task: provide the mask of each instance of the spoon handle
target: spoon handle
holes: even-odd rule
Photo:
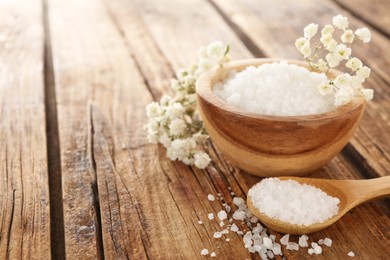
[[[351,190],[350,190],[353,195],[355,202],[354,204],[356,205],[372,200],[381,198],[390,197],[390,176],[385,176],[387,177],[383,177],[366,180],[350,181],[350,185],[348,185]]]

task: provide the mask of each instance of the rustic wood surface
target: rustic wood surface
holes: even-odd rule
[[[232,204],[231,191],[244,198],[249,188],[261,179],[241,171],[230,164],[210,142],[209,151],[214,162],[204,171],[167,160],[163,147],[148,143],[143,126],[146,122],[145,106],[169,91],[169,81],[177,70],[196,60],[196,49],[214,40],[230,43],[233,59],[264,57],[300,59],[293,43],[308,22],[326,23],[337,13],[349,16],[352,28],[367,26],[374,36],[370,46],[356,46],[355,54],[373,69],[372,76],[366,84],[376,90],[375,101],[368,104],[360,125],[351,141],[337,157],[309,177],[341,179],[364,179],[390,175],[390,77],[389,0],[359,1],[330,0],[318,1],[294,0],[190,0],[186,1],[172,0],[2,0],[0,6],[0,259],[201,259],[200,250],[206,248],[217,253],[217,259],[259,259],[259,255],[251,254],[245,249],[241,236],[229,233],[230,242],[214,239],[212,234],[220,228],[218,222],[206,219],[209,212],[217,213],[224,203]],[[326,237],[333,239],[333,247],[324,249],[321,259],[346,259],[348,251],[354,251],[357,259],[387,259],[390,254],[390,201],[383,199],[359,206],[348,213],[337,223],[324,230],[309,235],[313,242]],[[305,250],[295,251],[282,250],[287,259],[311,259]],[[206,199],[209,193],[223,195],[224,201],[211,202]],[[280,234],[269,230],[279,238]]]

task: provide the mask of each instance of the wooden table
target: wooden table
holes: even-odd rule
[[[375,102],[369,103],[360,127],[343,152],[323,168],[309,176],[322,178],[351,179],[374,178],[390,174],[390,1],[340,0],[309,1],[301,0],[245,0],[146,0],[1,0],[0,8],[0,259],[94,259],[98,258],[117,259],[201,259],[200,250],[206,248],[217,253],[217,259],[259,259],[258,255],[248,254],[239,235],[229,233],[230,242],[214,239],[213,232],[220,229],[217,221],[209,221],[206,215],[221,210],[221,201],[209,202],[206,194],[221,193],[226,203],[233,203],[229,188],[238,196],[244,197],[250,186],[261,180],[235,168],[215,150],[211,154],[214,163],[204,171],[169,161],[162,147],[148,143],[143,125],[147,122],[144,106],[169,91],[169,81],[177,70],[196,60],[196,49],[214,40],[230,43],[233,58],[268,57],[300,58],[293,43],[308,22],[328,23],[333,15],[340,13],[349,16],[352,28],[366,26],[373,32],[372,44],[356,46],[355,54],[374,70],[366,85],[376,90]],[[390,259],[390,200],[380,200],[357,207],[334,225],[310,236],[313,242],[325,237],[333,238],[333,245],[316,258],[331,259],[346,259],[348,251],[354,251],[357,259]],[[311,257],[302,248],[299,252],[283,250],[287,259],[305,259]]]

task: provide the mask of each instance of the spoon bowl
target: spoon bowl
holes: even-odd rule
[[[247,205],[251,212],[263,223],[270,228],[281,233],[299,235],[312,233],[323,229],[333,224],[349,211],[353,208],[360,204],[371,200],[390,196],[390,176],[367,180],[340,180],[318,179],[310,178],[288,177],[280,177],[281,180],[293,180],[298,182],[301,184],[306,184],[314,186],[322,190],[331,196],[336,197],[340,200],[338,214],[323,222],[306,226],[302,225],[288,223],[274,218],[269,217],[261,212],[253,204],[249,195],[247,198]]]

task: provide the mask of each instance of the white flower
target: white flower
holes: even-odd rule
[[[213,67],[213,63],[210,60],[206,59],[201,59],[199,63],[199,67],[200,73],[202,73],[209,70]]]
[[[341,106],[348,103],[352,100],[353,94],[353,89],[351,88],[340,88],[335,94],[335,100],[334,105],[337,107]]]
[[[190,157],[186,157],[182,159],[182,162],[187,165],[193,165],[195,161],[194,158]]]
[[[333,24],[338,28],[341,29],[345,30],[344,29],[348,28],[349,24],[348,19],[347,17],[343,17],[343,16],[339,14],[340,15],[334,16],[332,22],[333,20]]]
[[[162,113],[162,111],[158,102],[152,102],[146,106],[146,113],[148,118],[152,118],[158,116],[160,116]]]
[[[187,127],[187,126],[186,122],[182,119],[178,118],[175,118],[170,122],[169,127],[170,134],[174,136],[178,136],[183,134]]]
[[[158,135],[159,129],[159,124],[154,120],[149,120],[148,124],[146,125],[147,131],[149,135]]]
[[[209,164],[211,160],[208,154],[203,152],[199,152],[194,155],[195,162],[195,166],[200,169],[205,169]]]
[[[346,62],[346,67],[349,68],[353,71],[355,71],[361,68],[362,68],[362,63],[359,58],[354,57],[354,58],[349,59],[347,63]]]
[[[218,41],[217,41],[210,43],[207,47],[207,55],[210,56],[222,56],[224,54],[225,50],[225,46],[222,42]]]
[[[331,52],[335,52],[337,48],[337,43],[335,39],[334,41],[333,37],[326,45],[324,44],[327,50]]]
[[[209,137],[208,135],[204,134],[203,134],[200,132],[199,132],[195,134],[194,133],[193,137],[196,142],[200,143],[204,143]]]
[[[317,69],[318,69],[323,72],[327,71],[328,67],[327,64],[323,59],[319,59],[316,65]]]
[[[336,51],[334,53],[336,57],[337,57],[341,60],[342,59],[349,59],[350,56],[352,51],[350,50],[352,49],[348,48],[345,44],[339,44],[338,46],[337,44]]]
[[[160,100],[160,104],[164,106],[167,106],[170,102],[172,99],[172,97],[168,95],[163,95],[161,99]]]
[[[300,50],[304,44],[305,45],[306,43],[310,44],[308,39],[301,37],[299,38],[295,41],[295,45],[298,50]]]
[[[340,59],[338,59],[333,53],[329,53],[326,55],[326,59],[328,63],[329,67],[333,68],[336,67],[340,64]]]
[[[332,25],[328,24],[329,25],[325,25],[321,31],[321,34],[322,36],[330,34],[331,35],[332,35],[334,31],[334,27]]]
[[[300,49],[301,54],[305,57],[303,58],[308,58],[310,55],[312,51],[310,45],[310,43],[307,43],[303,45]]]
[[[170,147],[168,147],[167,152],[168,157],[172,160],[176,160],[177,159],[182,160],[185,158],[189,157],[191,153],[196,147],[196,142],[191,138],[187,138],[185,139],[177,139],[173,140]]]
[[[355,31],[355,33],[358,37],[361,40],[365,43],[366,43],[370,42],[371,38],[371,34],[368,28],[360,28]]]
[[[370,75],[371,69],[369,67],[365,66],[363,66],[363,67],[358,70],[357,69],[356,75],[358,75],[364,78],[368,78]]]
[[[333,92],[333,86],[328,82],[324,82],[326,83],[323,83],[317,86],[317,88],[320,93],[320,94],[325,95],[329,94]]]
[[[162,133],[164,134],[160,135],[159,140],[158,139],[159,143],[161,143],[165,148],[166,146],[166,148],[170,146],[172,141],[170,137],[169,137],[167,133]]]
[[[347,73],[339,75],[334,79],[334,85],[338,87],[339,88],[344,88],[349,86],[351,81],[351,76]]]
[[[352,43],[354,39],[354,34],[352,30],[347,30],[342,34],[341,38],[342,42],[347,43]]]
[[[180,117],[185,111],[184,107],[179,103],[176,102],[167,107],[166,111],[166,115],[170,118],[172,119],[173,118]]]
[[[316,24],[312,23],[308,25],[304,28],[304,37],[308,39],[310,39],[314,36],[315,36],[318,30],[318,24]]]
[[[373,99],[374,94],[374,90],[372,89],[362,89],[360,90],[362,94],[366,101],[369,101]]]
[[[365,80],[366,79],[358,75],[356,75],[351,77],[350,86],[354,88],[358,88],[361,87],[362,84]]]
[[[329,34],[323,34],[321,38],[320,39],[320,40],[323,44],[325,47],[332,43],[334,40],[335,43],[335,40],[333,38],[332,34],[328,33]],[[336,44],[337,46],[337,43]]]

